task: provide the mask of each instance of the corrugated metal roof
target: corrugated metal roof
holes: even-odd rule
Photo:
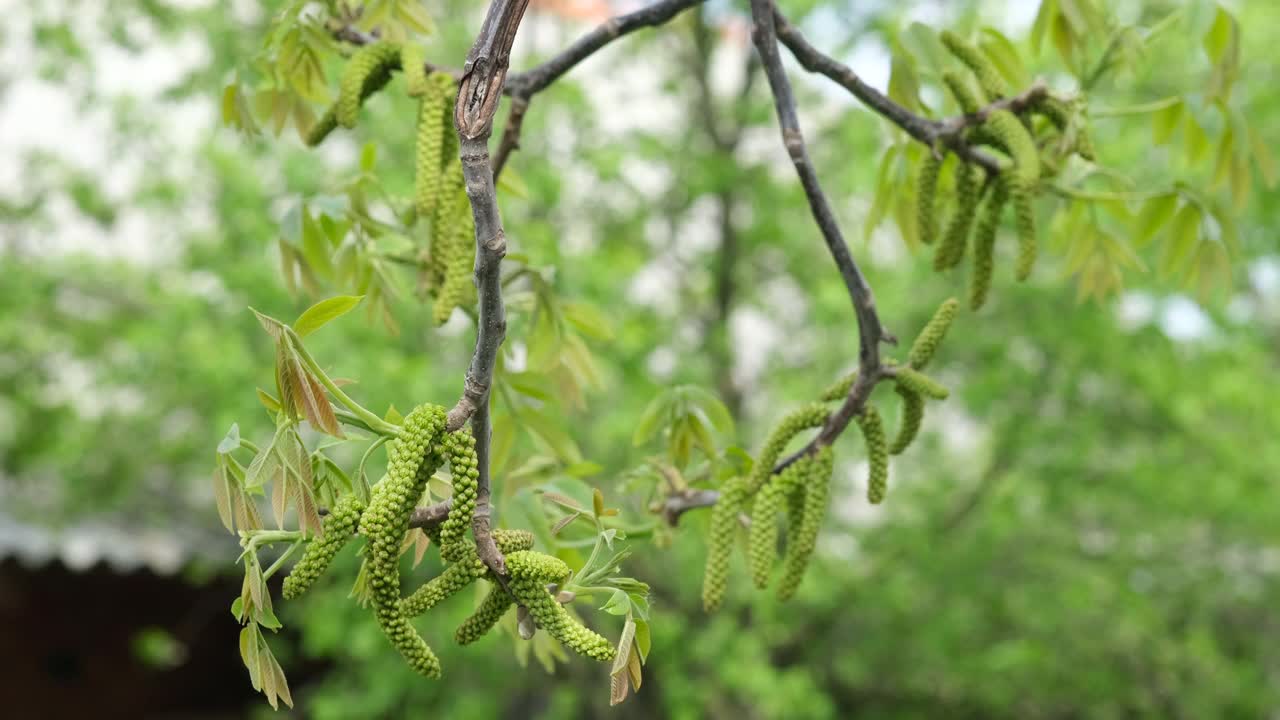
[[[74,571],[81,572],[103,563],[118,572],[128,572],[144,568],[160,575],[173,575],[193,562],[224,563],[235,557],[236,543],[229,535],[217,536],[205,531],[131,527],[128,522],[106,518],[97,518],[54,528],[21,521],[0,511],[0,560],[12,557],[26,567],[40,567],[56,561]]]

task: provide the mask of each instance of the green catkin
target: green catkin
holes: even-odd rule
[[[369,588],[375,616],[384,633],[416,672],[430,678],[439,677],[441,670],[439,660],[400,610],[399,560],[403,537],[408,528],[409,517],[427,482],[442,460],[434,445],[445,426],[445,408],[432,405],[421,405],[405,416],[399,435],[388,444],[388,463],[387,478],[376,486],[368,506],[359,521],[359,532],[366,537],[366,566],[369,572]]]
[[[944,339],[955,317],[959,304],[956,299],[950,298],[942,303],[934,315],[918,335],[908,353],[908,364],[912,369],[921,370],[926,368]]]
[[[789,529],[783,573],[777,592],[778,599],[784,601],[792,597],[802,581],[817,543],[817,539],[827,511],[834,460],[833,452],[830,446],[824,446],[812,456],[797,461],[796,465],[804,464],[797,470],[792,482],[798,486],[803,495],[798,516]]]
[[[944,158],[943,154],[930,149],[921,164],[917,179],[917,221],[920,241],[927,246],[933,243],[937,235],[936,194],[939,174]]]
[[[754,495],[773,476],[773,468],[777,464],[782,453],[793,438],[804,430],[819,427],[825,423],[828,413],[826,406],[820,402],[803,406],[785,415],[768,437],[753,468],[747,484],[748,495]]]
[[[479,606],[458,628],[455,633],[455,641],[460,645],[467,645],[482,637],[492,629],[513,604],[511,597],[501,586],[494,584]]]
[[[318,146],[337,126],[337,121],[334,109],[330,107],[310,128],[304,138],[304,143],[310,147]]]
[[[437,201],[441,179],[441,164],[443,115],[442,98],[434,93],[427,93],[420,99],[415,144],[415,166],[414,205],[419,217],[431,217]]]
[[[301,596],[327,569],[333,558],[352,538],[364,507],[363,503],[357,496],[349,495],[337,501],[323,523],[321,536],[310,541],[301,559],[293,568],[283,582],[282,594],[285,599],[294,599]]]
[[[454,161],[449,140],[453,135],[451,117],[451,100],[454,94],[454,81],[448,74],[434,73],[425,78],[426,86],[419,102],[418,120],[415,151],[415,205],[420,217],[434,217],[436,207],[440,199],[445,163]]]
[[[350,59],[344,69],[340,80],[339,95],[334,107],[337,122],[345,128],[354,128],[357,122],[359,109],[365,100],[389,82],[392,72],[400,67],[400,47],[398,43],[388,42],[375,42],[359,49]]]
[[[476,577],[484,572],[484,565],[475,556],[472,563],[461,559],[446,567],[441,574],[420,586],[414,593],[399,601],[399,611],[404,616],[410,618],[419,616],[440,602],[452,596],[470,584]],[[476,568],[474,563],[479,563],[480,567]]]
[[[971,309],[978,310],[984,305],[991,285],[994,267],[994,248],[1001,215],[1007,202],[1008,196],[1006,181],[1000,180],[995,183],[993,190],[984,205],[975,232],[973,262],[970,284],[969,302]]]
[[[451,267],[456,271],[459,255],[466,249],[459,247],[458,239],[464,230],[457,226],[469,219],[469,204],[466,196],[461,162],[452,162],[444,171],[433,217],[431,243],[428,261],[428,271],[436,303],[433,309],[433,318],[438,326],[447,321],[453,309],[460,297],[456,281],[445,291]]]
[[[464,429],[444,436],[444,447],[450,466],[453,482],[453,492],[450,510],[441,528],[440,544],[442,555],[446,560],[455,560],[448,551],[462,540],[471,524],[475,509],[478,485],[478,461],[475,449],[475,440],[469,431]]]
[[[795,531],[799,526],[803,513],[805,497],[805,488],[798,470],[790,476],[791,481],[784,485],[783,492],[785,499],[786,523],[789,535]]]
[[[850,391],[857,379],[857,371],[855,370],[847,374],[824,390],[819,398],[823,402],[836,402],[844,400]]]
[[[728,573],[733,546],[737,533],[739,513],[745,509],[751,494],[747,490],[748,479],[736,476],[723,486],[718,502],[713,506],[707,545],[707,555],[702,592],[703,608],[709,612],[716,610],[721,604],[727,584]]]
[[[942,400],[948,397],[949,391],[939,383],[926,375],[908,366],[899,366],[894,368],[896,384],[922,396],[937,400]]]
[[[1042,98],[1036,101],[1031,107],[1032,111],[1048,119],[1053,126],[1061,133],[1067,132],[1071,124],[1072,113],[1068,102],[1047,94]]]
[[[942,76],[943,82],[956,101],[962,112],[969,114],[978,112],[983,104],[977,93],[967,79],[962,75],[953,71],[945,71]]]
[[[899,385],[894,388],[902,400],[902,415],[898,433],[889,448],[889,453],[895,455],[900,454],[906,450],[917,436],[923,421],[924,411],[924,398],[918,393]]]
[[[941,271],[955,266],[963,259],[971,226],[979,199],[979,177],[981,172],[978,168],[965,164],[959,164],[956,168],[956,209],[948,225],[944,238],[937,248],[934,259],[934,270]]]
[[[773,469],[789,442],[803,430],[821,426],[827,418],[827,408],[821,401],[801,407],[785,416],[772,431],[760,453],[750,475],[744,478],[734,478],[724,485],[719,500],[713,508],[707,545],[707,561],[702,592],[704,609],[712,611],[718,608],[723,599],[733,545],[737,532],[739,513],[748,510],[751,499],[773,477]]]
[[[1030,133],[1012,113],[1006,110],[995,110],[988,115],[983,127],[988,131],[995,143],[1009,155],[1013,163],[1012,174],[1014,180],[1019,180],[1030,190],[1038,180],[1040,171],[1039,154],[1035,142]]]
[[[767,587],[771,570],[777,556],[777,544],[778,532],[777,515],[782,508],[785,499],[783,489],[785,481],[782,476],[788,474],[794,463],[768,483],[755,495],[752,507],[749,535],[749,561],[754,584],[761,589]]]
[[[888,450],[882,422],[878,413],[874,407],[867,406],[862,414],[857,416],[856,420],[863,435],[866,444],[869,467],[868,492],[868,501],[873,504],[880,504],[884,499],[887,491],[888,473]]]
[[[941,41],[954,57],[967,67],[976,77],[988,100],[997,100],[1009,95],[1009,86],[989,57],[981,50],[963,39],[953,31],[943,31],[940,37]]]
[[[1031,108],[1033,112],[1046,118],[1063,135],[1074,131],[1074,143],[1071,149],[1086,160],[1095,161],[1094,149],[1087,130],[1083,113],[1076,110],[1076,104],[1050,95],[1045,95],[1034,103]]]
[[[1024,281],[1029,275],[1037,255],[1035,221],[1033,204],[1034,190],[1040,178],[1040,165],[1038,151],[1034,141],[1027,130],[1011,112],[1001,110],[992,113],[986,124],[996,141],[1012,158],[1013,166],[1008,176],[1006,189],[1014,205],[1016,226],[1019,242],[1019,252],[1016,265],[1016,278]]]
[[[405,80],[407,94],[411,97],[419,97],[427,91],[427,74],[423,49],[419,45],[409,42],[402,46],[400,52],[400,61]]]
[[[442,555],[450,555],[454,561],[440,575],[423,584],[416,591],[399,602],[401,613],[407,617],[417,617],[445,599],[455,594],[475,580],[485,576],[489,571],[478,555],[474,543],[465,540],[455,543],[452,548],[442,547]],[[534,544],[533,534],[527,531],[499,529],[493,532],[493,538],[499,550],[504,554],[529,550]]]
[[[510,529],[498,529],[491,532],[497,546],[502,553],[508,553],[529,550],[533,548],[535,540],[532,532],[524,530]]]
[[[1037,255],[1037,246],[1034,211],[1031,191],[1019,187],[1012,195],[1015,214],[1015,225],[1018,237],[1019,247],[1015,268],[1015,276],[1018,281],[1024,281],[1029,277],[1034,265]]]
[[[1082,159],[1092,162],[1096,161],[1096,152],[1089,133],[1087,119],[1082,116],[1077,129],[1076,134],[1074,150]]]
[[[569,648],[587,657],[600,661],[611,661],[615,655],[615,649],[607,639],[587,628],[571,616],[568,612],[546,589],[548,583],[560,581],[570,573],[567,565],[557,558],[532,551],[522,551],[507,555],[506,562],[511,578],[509,585],[511,592],[529,611],[537,626]]]
[[[474,220],[464,193],[458,216],[450,226],[449,253],[443,281],[433,307],[433,319],[437,325],[443,325],[450,317],[454,308],[467,304],[474,287],[472,278],[475,258],[474,231]]]

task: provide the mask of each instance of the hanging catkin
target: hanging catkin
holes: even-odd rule
[[[962,163],[956,166],[956,208],[947,227],[944,238],[937,248],[934,259],[934,268],[939,271],[953,267],[963,260],[970,230],[979,198],[979,185],[981,172],[978,168]]]
[[[981,50],[963,39],[953,31],[942,31],[940,38],[944,46],[975,75],[988,102],[1006,97],[1009,93],[1009,87],[990,58]]]
[[[547,590],[547,584],[562,581],[569,573],[569,567],[557,558],[532,551],[522,551],[506,555],[506,564],[511,576],[510,591],[529,611],[538,627],[575,652],[599,661],[609,661],[615,657],[615,649],[607,639],[587,628],[571,616],[568,612]]]
[[[923,421],[924,411],[924,400],[919,393],[910,390],[898,385],[895,390],[902,400],[902,417],[898,433],[889,448],[889,453],[894,455],[903,453],[914,440],[918,434]]]
[[[400,587],[399,560],[402,540],[408,528],[409,517],[427,482],[443,458],[434,446],[445,425],[445,408],[422,404],[406,416],[399,434],[388,445],[388,467],[386,479],[377,485],[359,524],[360,533],[366,537],[366,566],[369,572],[370,595],[375,615],[384,633],[415,671],[427,677],[439,677],[441,670],[439,660],[400,610]]]
[[[750,494],[747,490],[746,478],[737,477],[732,479],[723,486],[718,502],[712,508],[707,546],[707,553],[702,592],[703,607],[709,612],[718,608],[722,602],[726,587],[731,557],[738,526],[738,516],[746,507]]]
[[[818,536],[827,511],[834,460],[833,451],[830,446],[824,446],[813,455],[798,461],[797,465],[804,463],[797,471],[794,482],[799,483],[803,492],[803,500],[798,518],[788,529],[787,545],[783,571],[777,592],[778,599],[785,601],[793,596],[802,581],[816,546]]]
[[[338,99],[334,107],[337,122],[344,127],[353,128],[357,123],[359,109],[365,100],[388,83],[393,71],[400,68],[400,47],[398,43],[380,41],[365,46],[356,51],[347,63],[340,80]]]
[[[925,369],[934,356],[945,337],[955,317],[959,304],[956,299],[950,298],[942,303],[914,341],[908,353],[908,365],[914,369],[921,370]]]
[[[886,496],[888,479],[888,451],[881,419],[874,407],[867,406],[862,414],[855,417],[865,441],[869,466],[868,483],[868,501],[873,504],[880,504]]]
[[[471,524],[475,509],[478,486],[478,460],[475,449],[475,440],[467,428],[444,436],[444,447],[450,466],[453,481],[453,492],[450,510],[441,528],[439,541],[443,558],[452,561],[451,551],[464,537]]]
[[[1001,216],[1008,199],[1007,180],[999,179],[982,207],[981,216],[975,229],[973,264],[970,279],[970,292],[969,301],[971,309],[978,310],[985,304],[992,281],[994,266],[994,249]]]
[[[407,94],[411,97],[419,97],[427,91],[427,74],[423,49],[415,43],[407,42],[402,45],[400,52],[401,65],[405,80]]]
[[[921,243],[928,245],[933,243],[937,235],[936,197],[939,175],[944,157],[941,153],[930,149],[921,163],[916,183],[917,203],[917,222]]]
[[[308,544],[301,560],[297,563],[283,582],[282,594],[285,599],[293,599],[302,595],[327,569],[333,558],[352,538],[364,507],[363,502],[354,495],[349,495],[336,502],[323,523],[323,534]]]
[[[452,135],[452,99],[456,93],[455,84],[451,77],[443,73],[433,73],[425,80],[426,86],[419,102],[418,119],[415,147],[415,182],[414,191],[415,205],[419,218],[433,218],[440,197],[445,165],[454,161],[448,140]]]

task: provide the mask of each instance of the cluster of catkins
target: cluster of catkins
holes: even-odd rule
[[[452,116],[458,85],[448,73],[427,71],[421,47],[409,42],[378,41],[362,47],[349,59],[341,77],[338,98],[307,134],[305,141],[312,146],[318,145],[337,127],[352,128],[356,125],[360,108],[366,99],[384,87],[396,70],[403,70],[407,94],[419,102],[416,132],[414,202],[406,219],[413,225],[420,218],[430,220],[430,246],[424,255],[423,290],[434,297],[433,318],[438,325],[445,324],[455,308],[472,303],[474,292],[471,276],[475,258],[474,223],[466,193]]]
[[[711,514],[702,597],[706,611],[718,609],[726,591],[731,556],[739,535],[740,516],[749,516],[748,557],[753,583],[760,589],[768,587],[779,553],[779,522],[785,521],[786,533],[782,577],[776,591],[780,600],[792,598],[804,576],[827,510],[834,459],[832,446],[819,444],[778,468],[780,458],[790,442],[804,431],[824,426],[832,403],[843,401],[857,380],[854,372],[825,389],[818,401],[786,414],[769,435],[748,475],[732,478],[723,487]],[[901,427],[893,441],[888,441],[878,412],[869,403],[855,419],[866,444],[869,468],[868,499],[873,505],[882,502],[887,492],[889,455],[903,452],[917,435],[923,418],[925,399],[946,399],[948,390],[922,372],[943,340],[958,310],[958,301],[950,299],[943,303],[912,345],[905,365],[891,364],[887,370],[903,403]]]
[[[447,434],[444,407],[423,404],[406,415],[399,435],[389,443],[387,479],[376,485],[367,507],[352,495],[337,501],[323,524],[323,535],[311,541],[284,583],[284,595],[288,600],[302,595],[325,570],[334,556],[357,531],[366,538],[365,559],[373,611],[382,630],[412,668],[426,677],[440,677],[440,661],[410,621],[479,579],[489,579],[493,588],[475,612],[456,630],[455,639],[460,644],[469,644],[486,634],[515,602],[527,608],[538,626],[576,652],[600,661],[613,660],[615,650],[608,640],[579,623],[548,591],[548,584],[562,582],[570,573],[568,566],[555,557],[532,551],[533,537],[528,531],[494,530],[493,537],[506,562],[510,577],[505,588],[478,556],[474,541],[466,537],[476,505],[478,467],[473,438],[467,429]],[[443,524],[426,530],[448,564],[442,573],[407,596],[401,596],[400,558],[411,514],[433,474],[446,460],[450,466],[454,489],[450,510]]]
[[[982,168],[957,158],[954,172],[956,207],[940,236],[936,198],[938,181],[947,153],[939,147],[925,157],[917,176],[918,223],[920,238],[926,244],[937,242],[933,265],[938,272],[957,266],[964,258],[971,233],[973,237],[973,259],[969,298],[971,307],[976,310],[986,302],[994,267],[994,243],[1005,206],[1012,203],[1019,246],[1014,276],[1021,281],[1030,276],[1038,252],[1033,201],[1042,177],[1049,172],[1037,144],[1034,117],[1044,117],[1061,139],[1059,149],[1091,160],[1094,154],[1086,131],[1082,105],[1043,93],[1026,106],[1027,115],[1022,117],[1007,109],[986,107],[990,103],[1007,98],[1011,90],[989,57],[981,50],[948,30],[940,36],[945,47],[969,72],[966,76],[949,70],[942,76],[945,84],[964,113],[983,113],[980,121],[965,131],[963,139],[968,145],[994,149],[1002,155],[1004,166],[998,175],[986,177]],[[970,77],[976,79],[978,87],[973,87]]]

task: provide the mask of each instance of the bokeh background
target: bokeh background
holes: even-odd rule
[[[345,551],[327,585],[300,602],[276,605],[285,630],[270,641],[291,679],[298,717],[924,718],[1266,718],[1280,714],[1280,260],[1274,232],[1280,197],[1259,182],[1236,213],[1243,244],[1226,285],[1198,294],[1155,270],[1130,269],[1120,292],[1083,302],[1060,257],[1049,254],[1025,286],[1002,279],[982,314],[962,314],[937,365],[954,396],[928,419],[924,440],[893,464],[893,492],[883,510],[866,505],[860,440],[842,439],[835,494],[815,565],[796,599],[783,605],[737,581],[726,609],[707,617],[699,604],[705,511],[669,529],[647,510],[651,490],[631,472],[658,448],[632,446],[635,418],[661,389],[682,382],[713,388],[738,418],[735,442],[753,449],[775,418],[853,366],[857,335],[841,282],[831,267],[780,145],[763,77],[747,85],[749,44],[744,4],[714,1],[658,32],[642,32],[598,54],[536,100],[512,165],[523,189],[501,200],[513,250],[550,269],[556,291],[599,308],[609,328],[591,343],[595,375],[581,403],[565,403],[561,426],[600,470],[588,479],[624,509],[635,551],[626,571],[652,584],[653,645],[641,690],[620,708],[608,709],[608,669],[577,659],[547,669],[505,634],[460,651],[443,638],[471,606],[458,600],[423,626],[449,672],[444,682],[421,681],[383,641],[370,615],[345,599],[357,560]],[[240,592],[236,541],[219,526],[209,481],[215,446],[234,421],[247,438],[271,433],[253,388],[271,385],[272,347],[247,307],[290,318],[315,299],[281,283],[277,242],[290,207],[347,183],[367,141],[377,149],[376,171],[390,187],[409,187],[413,107],[396,93],[371,101],[359,130],[307,152],[293,134],[248,138],[220,124],[221,89],[260,45],[273,3],[145,0],[27,3],[0,1],[0,530],[0,705],[9,717],[241,717],[271,714],[240,665],[230,601]],[[821,78],[804,75],[789,59],[812,152],[891,328],[909,336],[962,281],[930,272],[928,254],[911,251],[888,225],[863,236],[885,137],[881,122]],[[311,349],[376,407],[453,399],[471,349],[471,327],[462,313],[437,331],[407,278],[388,310],[399,333],[360,312],[315,336]],[[986,23],[1025,39],[1037,2],[830,2],[780,2],[821,46],[883,88],[893,36],[906,23]],[[1245,70],[1235,100],[1263,142],[1280,139],[1274,3],[1237,2]],[[1183,77],[1208,72],[1198,33],[1171,32],[1109,89],[1136,102],[1180,90]],[[628,4],[534,1],[512,64],[524,69]],[[1168,179],[1148,125],[1097,123],[1102,157],[1138,178]],[[438,26],[427,57],[456,66],[483,11],[482,2],[427,1]],[[1196,4],[1152,1],[1114,4],[1132,17]],[[508,478],[497,498],[502,503],[546,475]],[[616,638],[616,618],[585,610],[590,622]],[[1053,74],[1050,52],[1028,64]]]

